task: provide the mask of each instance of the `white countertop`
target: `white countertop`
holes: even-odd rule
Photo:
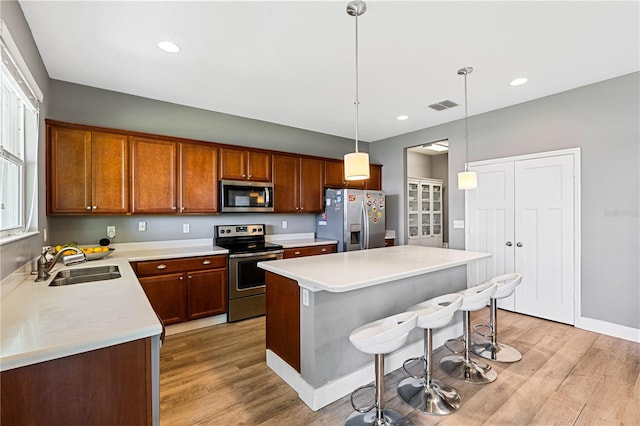
[[[323,245],[330,244],[337,244],[337,240],[321,239],[315,238],[315,233],[301,233],[297,234],[274,234],[265,236],[266,241],[282,245],[284,249],[302,247]]]
[[[35,276],[29,276],[1,300],[0,371],[6,370],[161,334],[162,327],[128,262],[135,261],[222,254],[229,251],[212,245],[212,239],[188,242],[184,244],[167,242],[112,245],[116,250],[107,258],[67,267],[60,262],[51,272],[51,278],[43,282],[35,282]],[[118,265],[122,277],[116,279],[49,288],[49,283],[59,270],[92,267],[103,265]]]
[[[489,253],[418,246],[401,245],[397,246],[298,258],[261,262],[257,265],[268,271],[296,280],[301,287],[314,291],[344,292],[444,269],[466,264],[473,261],[490,257]]]

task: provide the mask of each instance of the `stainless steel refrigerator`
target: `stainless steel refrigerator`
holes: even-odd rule
[[[356,190],[352,189],[326,189],[325,194],[325,206],[324,213],[318,215],[316,225],[316,234],[317,238],[333,239],[338,241],[338,252],[358,250],[385,246],[385,196],[383,191]]]

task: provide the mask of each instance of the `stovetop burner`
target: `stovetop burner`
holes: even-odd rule
[[[230,254],[262,252],[282,250],[282,246],[277,244],[271,243],[265,241],[265,224],[254,224],[252,225],[216,225],[214,229],[215,236],[214,239],[214,245],[227,249]]]

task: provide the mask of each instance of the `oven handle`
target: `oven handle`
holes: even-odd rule
[[[282,255],[284,251],[282,250],[276,250],[276,251],[245,253],[233,254],[229,255],[230,259],[238,258],[261,257],[265,257],[265,260],[272,259],[280,259],[283,257],[277,255]]]

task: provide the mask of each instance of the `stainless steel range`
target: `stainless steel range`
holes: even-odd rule
[[[257,266],[258,262],[268,260],[283,259],[283,246],[271,243],[265,241],[265,224],[253,224],[251,225],[217,225],[214,229],[214,244],[218,246],[229,250],[228,281],[228,321],[233,322],[265,314],[265,271]]]

